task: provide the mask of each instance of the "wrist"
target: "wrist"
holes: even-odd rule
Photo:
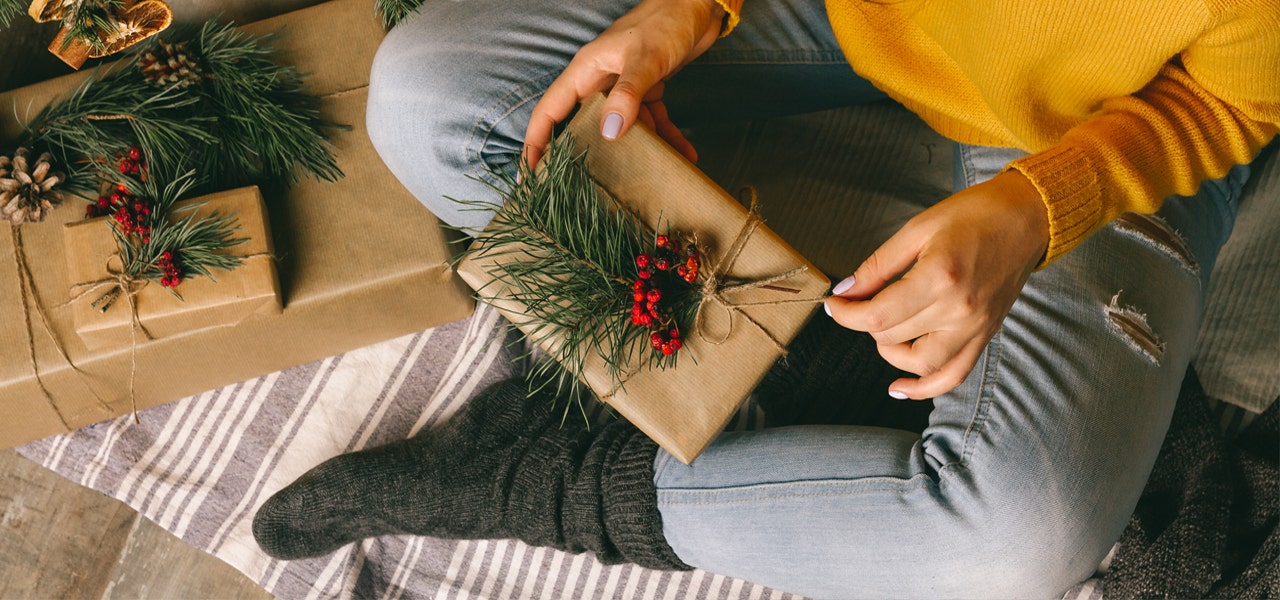
[[[1042,266],[1049,246],[1050,231],[1049,212],[1043,195],[1027,177],[1019,171],[1011,169],[1002,172],[992,179],[991,183],[997,186],[1002,197],[1006,198],[1020,217],[1019,221],[1029,234],[1038,241],[1035,254],[1036,264]]]

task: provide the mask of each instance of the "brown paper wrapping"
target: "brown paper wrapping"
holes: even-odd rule
[[[749,289],[734,293],[725,300],[738,305],[741,312],[730,320],[729,310],[708,306],[703,340],[695,331],[685,333],[686,351],[697,360],[681,359],[677,369],[637,371],[626,377],[624,385],[615,390],[611,376],[599,357],[591,354],[580,376],[600,397],[683,463],[690,463],[723,428],[798,331],[810,317],[829,286],[829,280],[767,227],[761,226],[751,234],[729,273],[737,280],[760,280],[805,266],[806,270],[775,285],[797,290],[794,294],[765,289]],[[675,230],[696,233],[703,251],[712,260],[722,260],[748,220],[747,210],[650,131],[636,126],[618,140],[606,143],[599,133],[602,96],[585,103],[568,127],[580,151],[589,146],[588,165],[595,182],[655,230],[660,220]],[[520,253],[493,252],[476,254],[458,266],[459,275],[485,297],[518,326],[524,326],[523,307],[505,295],[488,274],[495,263],[520,259]],[[538,339],[541,346],[554,349],[557,339]],[[765,304],[782,300],[792,303]]]
[[[434,217],[398,182],[375,153],[364,126],[368,79],[374,53],[385,33],[368,0],[335,0],[242,28],[256,34],[283,32],[274,45],[307,76],[309,92],[320,97],[323,117],[352,127],[330,135],[345,178],[333,184],[308,179],[283,192],[266,193],[284,308],[278,315],[253,313],[238,323],[141,343],[137,348],[136,398],[141,409],[464,318],[474,309],[470,291],[449,269],[455,237],[442,230]],[[34,280],[34,296],[44,308],[55,336],[79,370],[68,365],[34,315],[30,336],[23,316],[14,235],[9,227],[0,228],[0,415],[0,447],[8,447],[129,412],[130,347],[89,348],[77,333],[67,291],[71,285],[63,241],[63,225],[84,215],[72,200],[39,223],[22,225],[23,249]],[[88,71],[0,94],[0,142],[9,147],[23,126],[12,116],[27,119],[90,75]],[[28,339],[34,347],[40,378],[33,372],[28,355]],[[52,403],[45,399],[40,383],[53,395]],[[338,31],[343,43],[333,43]]]
[[[201,276],[184,280],[176,290],[181,298],[160,285],[146,285],[135,293],[132,311],[127,300],[121,297],[106,310],[93,306],[95,301],[116,288],[109,266],[110,258],[119,251],[106,216],[65,225],[63,233],[72,302],[72,313],[76,331],[89,349],[128,345],[136,339],[167,338],[212,327],[234,325],[255,312],[267,315],[281,312],[280,287],[276,270],[265,205],[257,187],[248,187],[213,194],[178,203],[174,209],[196,204],[195,214],[206,217],[214,213],[235,218],[235,237],[247,240],[227,249],[227,254],[243,257],[240,266],[231,271],[214,271],[216,281]],[[135,331],[134,312],[143,331]]]

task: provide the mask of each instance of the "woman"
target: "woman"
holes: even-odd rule
[[[643,120],[692,160],[697,155],[673,123],[802,112],[892,97],[957,143],[958,192],[918,214],[833,290],[825,311],[846,328],[869,332],[886,361],[919,377],[898,379],[885,392],[896,398],[936,398],[924,435],[859,427],[793,427],[721,435],[692,465],[681,465],[623,422],[593,433],[560,425],[515,385],[491,388],[445,426],[416,439],[328,461],[273,498],[259,513],[254,532],[267,552],[286,558],[324,554],[362,537],[395,532],[464,538],[509,537],[657,568],[698,567],[815,597],[1057,596],[1092,572],[1126,524],[1159,449],[1198,328],[1204,288],[1217,251],[1229,232],[1248,164],[1280,125],[1280,3],[1275,0],[974,2],[816,0],[644,0],[640,2],[430,2],[388,36],[375,64],[368,128],[380,153],[402,182],[446,223],[480,227],[489,215],[461,210],[443,197],[483,199],[485,169],[513,169],[519,153],[536,163],[559,124],[585,96],[607,91],[603,135],[613,139]]]

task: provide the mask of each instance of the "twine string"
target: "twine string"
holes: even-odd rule
[[[747,186],[744,190],[750,198],[747,216],[734,241],[719,260],[707,260],[702,287],[702,296],[695,314],[694,329],[701,340],[714,345],[722,345],[733,335],[735,315],[740,315],[767,337],[776,349],[785,356],[787,352],[785,345],[755,319],[745,312],[742,308],[753,306],[773,306],[791,304],[815,304],[824,301],[824,296],[813,298],[798,298],[749,302],[736,302],[726,298],[727,294],[753,289],[764,289],[795,294],[801,290],[772,285],[802,274],[808,270],[808,265],[803,265],[781,273],[750,280],[733,279],[729,275],[749,240],[763,223],[758,211],[758,198],[755,188]],[[718,338],[713,338],[707,334],[706,322],[708,311],[712,306],[721,309],[727,317],[728,325],[723,335]]]

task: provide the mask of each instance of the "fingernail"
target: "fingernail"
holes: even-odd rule
[[[849,290],[855,283],[855,279],[853,275],[850,275],[835,285],[831,292],[835,295],[839,295]]]
[[[832,314],[830,307],[827,303],[823,302],[823,307],[826,313],[829,317],[833,315]]]
[[[609,113],[606,117],[603,123],[602,130],[602,136],[608,140],[613,140],[618,137],[623,121],[622,115],[618,113]]]
[[[904,400],[908,398],[907,394],[900,392],[901,391],[890,390],[888,393],[889,396],[895,399]]]

